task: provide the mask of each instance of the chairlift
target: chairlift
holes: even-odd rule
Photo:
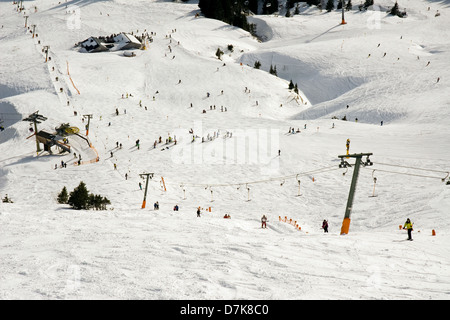
[[[179,186],[181,187],[179,188],[182,188],[183,192],[183,200],[186,200],[186,190],[184,185],[183,184]]]
[[[345,175],[348,171],[348,167],[345,166],[345,170],[346,168],[345,172],[342,173],[344,177]]]
[[[375,195],[375,187],[377,182],[377,178],[374,175],[374,174],[376,170],[373,170],[372,174],[373,182],[374,182],[373,191],[372,195],[368,197],[377,197],[377,195]]]
[[[299,178],[298,179],[298,175],[297,173],[296,179],[298,183],[298,195],[296,196],[301,196],[300,189],[301,182]]]
[[[364,166],[372,166],[373,164],[374,163],[370,161],[369,156],[367,156],[366,159],[366,161],[362,163]]]

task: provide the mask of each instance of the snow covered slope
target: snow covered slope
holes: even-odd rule
[[[450,38],[449,1],[405,0],[408,17],[403,19],[385,14],[395,1],[375,1],[380,5],[365,12],[346,11],[346,25],[340,25],[341,13],[301,7],[301,14],[290,18],[282,16],[251,16],[263,43],[243,30],[200,16],[196,0],[185,4],[168,1],[71,1],[37,0],[24,3],[26,12],[18,13],[12,2],[1,2],[0,116],[6,129],[0,132],[0,195],[10,197],[14,203],[0,203],[0,298],[11,299],[448,299],[450,288],[449,228],[450,186],[446,185],[450,151],[450,69]],[[79,136],[68,137],[72,150],[83,157],[79,167],[73,154],[36,154],[36,143],[29,130],[30,122],[20,121],[36,111],[48,118],[37,129],[51,132],[64,122],[79,128],[83,137],[88,115],[92,115],[88,137],[92,148]],[[125,57],[122,52],[81,53],[73,45],[92,36],[107,36],[121,32],[148,33],[152,40],[146,50],[136,50],[134,57]],[[350,154],[371,152],[374,166],[361,168],[354,201],[349,235],[339,235],[354,168],[339,169],[339,155],[345,154],[347,138],[351,140]],[[56,196],[65,185],[70,192],[83,180],[90,191],[110,198],[109,211],[75,211],[57,203]],[[146,209],[140,209],[144,195],[139,186],[141,173],[155,173],[149,184]],[[408,217],[414,222],[413,242],[406,241],[406,232],[398,229]],[[260,218],[264,213],[269,217],[268,229],[260,229]],[[299,85],[299,95],[287,89],[290,80]],[[327,218],[331,231],[325,235],[320,227]],[[301,231],[278,217],[295,220]],[[268,73],[270,66],[276,66],[278,77]],[[224,53],[220,61],[215,54],[219,47]],[[195,214],[199,205],[203,210],[200,218]],[[178,142],[165,145],[169,136]],[[262,64],[259,70],[253,67],[256,60]],[[67,162],[67,168],[58,168],[61,161]],[[152,210],[157,200],[161,210]],[[49,46],[47,63],[44,46]],[[171,210],[178,203],[180,211]]]

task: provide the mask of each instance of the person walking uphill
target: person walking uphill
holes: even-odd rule
[[[403,229],[407,229],[408,235],[408,239],[406,240],[412,240],[410,241],[414,240],[412,238],[413,224],[411,222],[409,218],[408,217],[404,225]]]
[[[264,214],[261,219],[262,225],[261,229],[262,228],[266,228],[266,226],[267,218]]]

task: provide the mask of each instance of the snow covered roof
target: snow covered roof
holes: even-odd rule
[[[113,51],[131,49],[138,49],[141,47],[141,43],[136,37],[131,34],[123,33],[122,33],[106,38],[91,37],[80,43],[81,47],[90,52],[109,51]]]
[[[105,51],[109,50],[105,47],[99,39],[95,37],[91,37],[80,43],[80,46],[89,52]]]
[[[141,43],[136,37],[130,34],[125,33],[121,33],[114,37],[114,41],[118,43],[130,43],[130,42],[141,45]]]

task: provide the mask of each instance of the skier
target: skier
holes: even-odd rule
[[[197,217],[200,217],[200,207],[198,207],[197,212]]]
[[[411,232],[412,234],[413,229],[413,225],[410,220],[408,217],[404,225],[403,229],[407,229],[408,233],[408,239],[406,239],[411,241],[413,240],[412,237]]]
[[[325,233],[328,233],[328,224],[327,220],[324,220],[322,225],[322,229],[323,228]]]
[[[154,203],[154,210],[159,210],[159,205],[158,201]]]
[[[266,228],[266,226],[267,218],[264,214],[261,219],[262,225],[261,229],[262,228]]]
[[[141,191],[142,189],[142,184],[143,183],[139,182],[139,187]]]

